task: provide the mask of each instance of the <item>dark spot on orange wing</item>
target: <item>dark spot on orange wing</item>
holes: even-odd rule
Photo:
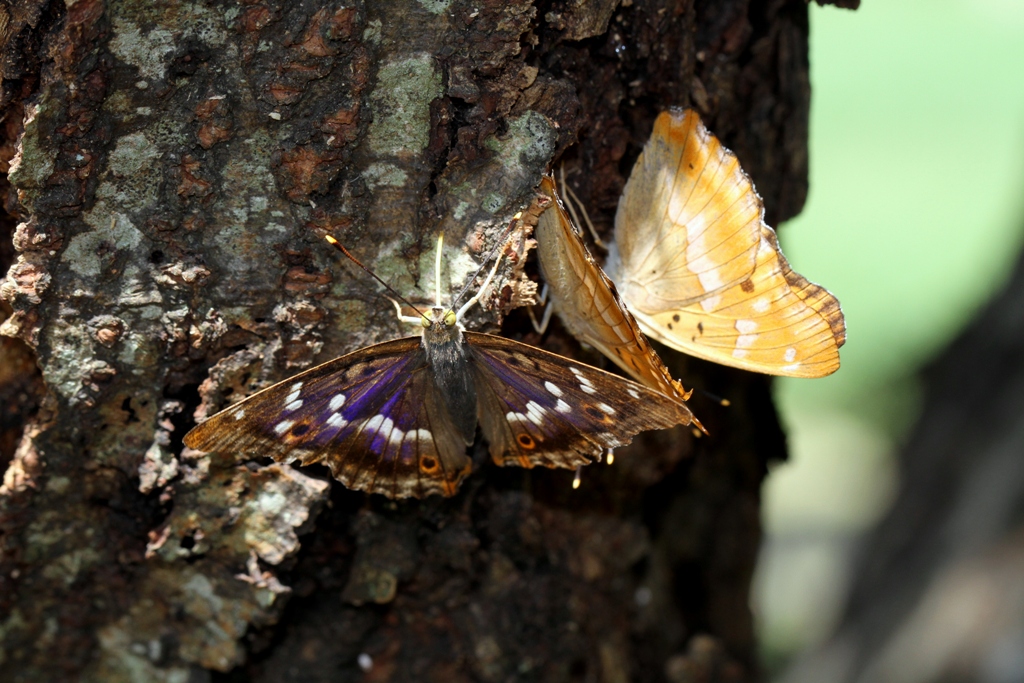
[[[422,456],[420,459],[420,467],[423,471],[428,473],[432,472],[436,470],[438,466],[437,460],[431,456]]]
[[[689,169],[692,170],[694,169],[694,165],[692,163],[688,163]]]
[[[755,288],[754,284],[751,279],[748,279],[743,281],[740,285],[743,292],[749,293],[753,292]]]
[[[310,428],[309,424],[305,423],[300,423],[293,426],[290,431],[291,435],[295,437],[300,437],[307,433]]]
[[[678,323],[680,320],[680,315],[678,314],[674,314],[673,317],[673,321]]]
[[[698,322],[697,326],[698,332],[702,335],[704,331],[703,327],[702,322]]]
[[[667,323],[667,328],[671,330],[673,329],[673,325],[670,321],[670,323]]]
[[[526,449],[533,449],[536,445],[534,440],[529,434],[522,433],[517,436],[517,440],[520,446]]]

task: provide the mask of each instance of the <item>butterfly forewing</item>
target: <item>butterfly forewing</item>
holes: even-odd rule
[[[692,422],[692,414],[682,402],[646,387],[592,367],[506,338],[466,331],[465,336],[474,360],[473,367],[478,396],[480,422],[494,461],[500,465],[539,466],[573,468],[598,460],[605,449],[626,445],[641,431],[666,428]]]
[[[674,380],[619,297],[614,285],[594,260],[557,195],[553,179],[545,176],[541,183],[541,191],[551,199],[551,205],[540,216],[534,231],[537,242],[537,254],[553,306],[567,328],[575,337],[597,349],[640,382],[667,395],[682,400],[687,396],[679,381]]]
[[[695,112],[664,112],[656,121],[652,136],[635,164],[620,201],[615,224],[616,256],[609,258],[609,270],[629,306],[647,312],[690,303],[743,281],[754,271],[763,208],[748,177],[740,169],[737,158],[706,130]]]
[[[192,430],[185,438],[186,445],[197,450],[244,452],[249,456],[264,455],[279,461],[297,460],[304,464],[323,462],[347,487],[397,497],[420,497],[435,493],[451,496],[472,465],[465,453],[465,444],[437,396],[437,389],[427,366],[420,339],[413,337],[377,344],[325,363],[270,387],[226,409]]]

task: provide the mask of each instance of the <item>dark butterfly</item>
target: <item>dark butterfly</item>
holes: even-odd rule
[[[323,462],[346,487],[397,498],[435,494],[451,496],[472,467],[465,448],[473,442],[478,419],[497,465],[575,468],[599,460],[605,450],[628,444],[638,432],[690,423],[693,418],[685,403],[615,375],[510,339],[487,334],[464,331],[459,319],[479,297],[479,293],[457,311],[437,305],[420,318],[401,318],[423,325],[422,337],[408,337],[366,347],[301,373],[234,404],[193,429],[184,437],[187,446],[198,450],[249,452],[304,464]],[[485,291],[496,267],[479,290]]]

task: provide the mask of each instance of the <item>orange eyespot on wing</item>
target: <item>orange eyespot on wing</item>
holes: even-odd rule
[[[839,349],[845,341],[845,324],[839,303],[833,295],[794,272],[782,254],[774,231],[763,222],[763,203],[733,154],[703,127],[695,111],[662,112],[624,190],[616,218],[614,251],[609,255],[609,272],[619,285],[620,294],[646,334],[679,351],[726,365],[774,375],[821,377],[839,368]]]

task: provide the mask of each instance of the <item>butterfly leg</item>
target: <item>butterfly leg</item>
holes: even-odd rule
[[[607,252],[608,248],[607,244],[599,237],[593,224],[585,207],[571,188],[565,181],[564,164],[560,167],[560,182],[565,200],[565,205],[572,217],[574,226],[582,225],[576,212],[574,205],[578,205],[582,214],[584,219],[584,223],[587,227],[594,241],[595,245]]]
[[[477,291],[459,310],[456,314],[456,319],[461,321],[466,312],[475,304],[479,301],[482,296],[486,291],[495,276],[501,260],[501,252],[499,251],[493,267],[485,280]]]
[[[545,283],[538,298],[537,303],[545,306],[544,314],[539,324],[533,311],[533,306],[526,308],[534,328],[537,333],[543,335],[549,325],[553,310],[553,302],[548,300],[548,294],[549,290],[547,282]]]
[[[419,316],[407,316],[403,315],[401,306],[398,301],[394,300],[389,297],[387,298],[392,302],[396,309],[398,320],[402,323],[421,325],[423,318]]]

